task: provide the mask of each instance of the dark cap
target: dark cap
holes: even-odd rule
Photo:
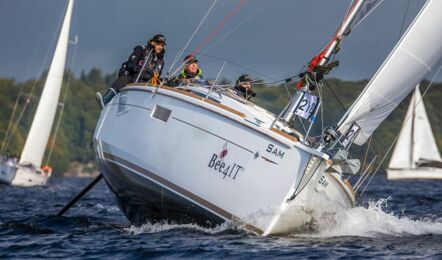
[[[187,55],[184,59],[184,61],[186,64],[197,63],[199,62],[196,58],[195,56],[191,55]]]
[[[158,34],[154,36],[150,41],[154,41],[160,43],[164,43],[162,44],[166,45],[166,41],[164,36],[160,34]]]
[[[250,82],[252,81],[251,77],[247,74],[244,74],[240,76],[237,81],[240,82],[248,82],[246,81]]]

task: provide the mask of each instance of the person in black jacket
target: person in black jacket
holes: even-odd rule
[[[140,45],[135,47],[132,53],[129,57],[126,62],[123,63],[119,71],[117,80],[112,85],[103,96],[98,91],[96,94],[96,98],[100,105],[103,107],[125,86],[130,83],[149,82],[153,77],[157,78],[161,75],[164,64],[163,56],[164,57],[166,43],[164,35],[158,34],[148,41],[147,45],[145,46]]]
[[[254,97],[257,95],[252,91],[251,86],[251,84],[252,80],[248,74],[243,74],[245,75],[241,75],[237,80],[235,84],[234,90],[237,95],[247,100],[249,100],[252,98],[250,97]]]

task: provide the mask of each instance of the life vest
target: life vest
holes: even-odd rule
[[[202,70],[199,68],[196,74],[194,75],[187,73],[185,69],[182,70],[180,74],[180,78],[185,78],[185,79],[189,78],[200,79],[202,78]]]
[[[47,176],[51,176],[52,170],[52,168],[50,166],[46,165],[42,167],[41,168],[41,169],[44,175]]]

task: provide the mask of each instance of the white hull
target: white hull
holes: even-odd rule
[[[16,169],[16,167],[12,165],[9,165],[5,163],[6,164],[0,164],[0,184],[5,184],[10,185],[15,175]]]
[[[442,169],[440,168],[432,168],[428,167],[428,168],[424,167],[426,168],[421,167],[423,168],[397,170],[387,169],[387,179],[391,180],[408,179],[442,179]]]
[[[203,101],[198,96],[171,89],[160,89],[154,98],[152,98],[153,87],[134,87],[124,90],[103,110],[94,135],[94,139],[98,164],[108,184],[117,197],[119,205],[131,222],[138,225],[148,220],[171,219],[178,222],[185,222],[200,219],[200,223],[214,224],[226,221],[239,221],[255,232],[264,235],[281,232],[285,229],[280,226],[281,219],[285,219],[295,202],[306,202],[317,194],[328,194],[341,204],[350,207],[354,204],[354,199],[348,199],[347,190],[341,188],[345,185],[343,181],[334,181],[335,176],[326,176],[329,185],[323,186],[319,181],[326,167],[327,156],[303,145],[291,137],[268,129],[265,118],[255,115],[256,111],[243,104],[234,108],[213,102]],[[226,105],[230,98],[215,93],[213,101],[218,95]],[[257,118],[265,122],[259,126],[255,122]]]
[[[11,185],[16,186],[28,187],[33,186],[38,186],[45,185],[49,177],[49,176],[42,172],[41,170],[37,171],[34,169],[29,167],[19,166],[12,181]]]

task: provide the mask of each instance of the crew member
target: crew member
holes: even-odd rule
[[[184,62],[184,69],[180,72],[179,76],[174,79],[174,84],[172,85],[183,85],[194,84],[203,79],[202,71],[199,67],[198,62],[199,62],[193,55],[189,55],[185,57]]]
[[[242,74],[237,80],[235,84],[234,90],[237,95],[247,100],[249,100],[252,98],[250,97],[254,97],[257,95],[252,91],[251,86],[251,84],[252,80],[248,74]]]
[[[148,41],[146,46],[140,45],[135,47],[132,53],[129,57],[126,62],[123,63],[119,71],[117,80],[112,85],[103,96],[98,91],[96,94],[96,98],[100,105],[103,107],[119,92],[121,88],[125,87],[127,84],[137,82],[148,82],[153,79],[159,79],[164,65],[164,56],[166,43],[164,35],[158,34]]]

